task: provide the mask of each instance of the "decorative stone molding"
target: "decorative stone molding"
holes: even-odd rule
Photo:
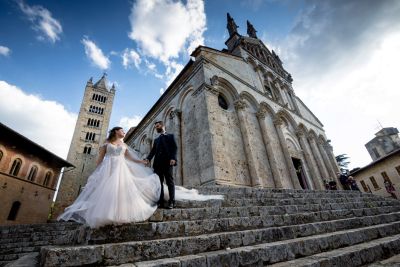
[[[267,109],[264,107],[260,107],[260,108],[256,113],[257,118],[262,119],[264,119],[265,118],[267,113]]]
[[[305,136],[305,130],[301,128],[298,128],[296,131],[296,135],[299,137],[301,137]]]
[[[205,86],[205,88],[203,89],[207,90],[205,91],[212,94],[218,96],[220,92],[219,91],[216,87],[212,86]]]
[[[237,99],[234,103],[234,106],[236,110],[242,110],[248,107],[248,106],[245,101],[244,101],[240,99],[238,101]]]
[[[151,144],[152,142],[152,138],[146,138],[145,141],[146,144]]]
[[[218,86],[219,84],[219,80],[218,76],[214,75],[210,80],[211,85],[214,86]]]
[[[274,125],[279,127],[283,125],[283,121],[282,118],[276,118],[274,121]]]

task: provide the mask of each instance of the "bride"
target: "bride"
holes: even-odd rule
[[[59,216],[58,220],[68,221],[71,220],[88,224],[90,227],[95,228],[108,224],[117,224],[133,222],[145,221],[156,211],[161,189],[160,181],[157,175],[149,168],[144,165],[147,162],[139,159],[136,155],[122,140],[125,134],[121,127],[114,127],[110,132],[106,142],[99,148],[99,156],[97,162],[97,167],[89,177],[86,185],[78,197],[73,204],[65,209],[64,213]],[[214,198],[221,199],[223,196],[207,196],[198,194],[197,190],[190,190],[176,186],[176,200],[205,200]]]

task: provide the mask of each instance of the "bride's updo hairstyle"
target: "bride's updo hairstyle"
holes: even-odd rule
[[[106,140],[109,142],[113,141],[114,140],[116,136],[116,132],[121,129],[123,128],[121,127],[120,127],[116,126],[118,127],[114,127],[109,131],[109,135]]]

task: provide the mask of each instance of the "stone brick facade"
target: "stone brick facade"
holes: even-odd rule
[[[0,224],[7,225],[13,224],[42,223],[47,221],[50,209],[61,169],[64,167],[72,167],[72,165],[21,135],[4,125],[0,123],[0,200],[1,204],[0,213]]]
[[[395,190],[394,195],[398,198],[400,198],[400,149],[397,150],[352,173],[351,174],[355,179],[361,191],[368,192],[381,196],[388,197],[392,197],[392,195],[386,191],[384,182],[387,180],[392,184]]]
[[[153,128],[154,121],[163,120],[166,124],[166,131],[174,134],[178,144],[178,165],[174,170],[177,183],[188,187],[202,185],[214,184],[258,187],[324,189],[323,181],[335,179],[338,168],[330,145],[320,121],[294,93],[291,75],[283,69],[282,63],[277,55],[266,47],[252,32],[253,37],[242,36],[231,26],[228,17],[229,38],[226,42],[228,48],[220,51],[207,47],[198,47],[193,53],[194,61],[190,61],[140,123],[125,139],[128,144],[144,156],[149,153],[153,140],[158,136]]]
[[[115,94],[115,87],[108,88],[105,75],[93,85],[92,78],[87,82],[77,121],[68,154],[67,160],[75,165],[77,168],[64,174],[62,178],[57,197],[53,214],[53,218],[56,218],[67,206],[71,205],[76,198],[87,181],[88,176],[93,172],[96,166],[96,162],[99,146],[104,143],[106,138]]]

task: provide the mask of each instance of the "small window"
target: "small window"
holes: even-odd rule
[[[386,172],[381,172],[381,174],[384,180],[388,181],[388,182],[392,183],[389,177]]]
[[[400,165],[394,168],[396,169],[396,170],[399,176],[400,176]],[[0,158],[0,160],[1,160],[1,159]]]
[[[271,100],[273,98],[273,94],[271,88],[269,86],[265,85],[264,88],[265,88],[265,92],[269,98],[270,96]]]
[[[91,147],[88,145],[89,146],[85,146],[83,152],[85,154],[91,154]]]
[[[0,160],[1,162],[3,155],[3,153],[0,149]]]
[[[44,186],[48,187],[50,183],[51,176],[51,172],[49,171],[48,171],[45,176],[45,178],[43,184]]]
[[[27,180],[30,181],[34,182],[37,174],[38,168],[35,166],[33,166],[30,170]]]
[[[220,94],[219,93],[218,99],[218,103],[221,108],[225,110],[229,109],[228,108],[228,103],[224,97]]]
[[[12,206],[9,213],[7,220],[12,220],[12,221],[16,220],[17,215],[20,208],[21,204],[19,201],[15,201],[12,205]]]
[[[363,188],[365,192],[369,192],[368,188],[366,184],[363,180],[360,181],[362,188],[363,186]]]
[[[375,190],[381,189],[380,188],[375,179],[372,175],[370,178],[369,178],[372,184],[373,185]]]
[[[22,163],[21,159],[17,158],[18,159],[15,159],[13,163],[9,173],[10,175],[17,176],[20,170]]]

